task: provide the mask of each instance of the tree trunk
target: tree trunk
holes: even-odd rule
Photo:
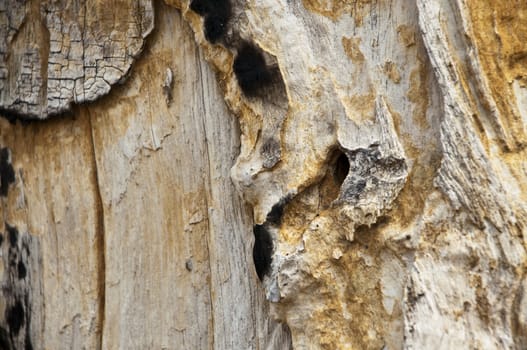
[[[71,1],[9,0],[0,3],[0,116],[0,191],[2,230],[0,238],[0,349],[523,349],[527,347],[526,207],[527,35],[527,5],[524,1],[496,2],[488,0],[323,0],[259,0]]]

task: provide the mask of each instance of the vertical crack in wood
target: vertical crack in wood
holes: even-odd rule
[[[103,344],[105,312],[106,270],[106,256],[104,215],[104,204],[102,200],[101,189],[99,180],[97,160],[95,142],[93,132],[92,116],[87,109],[87,117],[88,115],[91,142],[93,161],[93,181],[96,187],[96,191],[95,195],[96,199],[97,222],[96,235],[96,245],[98,253],[98,281],[97,281],[99,300],[98,309],[98,315],[100,327],[100,332],[98,342],[98,349],[102,349]]]
[[[212,226],[210,220],[209,204],[211,201],[209,198],[212,186],[211,180],[210,161],[210,157],[208,145],[208,140],[206,134],[206,125],[202,117],[201,122],[202,131],[204,135],[205,155],[207,167],[207,183],[205,184],[208,188],[205,197],[205,201],[207,212],[207,231],[206,248],[207,248],[209,280],[209,293],[211,322],[211,341],[210,348],[213,349],[215,341],[215,325],[213,291],[212,266],[211,261],[211,253],[210,244],[212,232]],[[202,86],[201,87],[204,92],[207,88],[203,81],[203,73],[200,65],[198,65],[198,74],[201,78],[199,80]],[[200,62],[199,50],[196,50],[196,61]],[[206,110],[205,102],[203,98],[201,100],[203,111]]]

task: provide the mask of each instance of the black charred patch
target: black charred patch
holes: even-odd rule
[[[253,232],[255,237],[255,241],[253,249],[253,259],[256,271],[258,276],[260,280],[263,280],[263,277],[269,273],[272,261],[273,244],[271,236],[268,230],[262,225],[255,225],[253,228]]]
[[[204,18],[204,32],[206,39],[212,43],[215,43],[225,35],[228,23],[232,13],[230,1],[226,0],[193,0],[190,5],[190,9]]]
[[[10,245],[13,247],[17,246],[18,240],[18,230],[14,227],[6,223],[5,226],[7,233]]]
[[[10,184],[14,183],[15,179],[15,174],[14,170],[10,161],[10,152],[8,148],[2,148],[0,151],[0,196],[7,196],[9,185]]]
[[[43,117],[37,114],[31,113],[22,113],[15,111],[9,110],[4,108],[0,108],[0,117],[4,118],[11,124],[16,125],[18,122],[22,125],[29,125],[34,124],[45,123],[48,119],[52,117],[55,119],[71,119],[75,117],[72,111],[58,111],[49,113]]]
[[[359,180],[349,185],[347,190],[347,194],[355,199],[358,199],[365,188],[367,184],[365,180]]]
[[[19,261],[17,265],[18,277],[20,279],[22,279],[26,277],[27,273],[26,267],[24,263],[21,261]]]
[[[14,305],[6,309],[6,318],[11,334],[16,336],[19,332],[24,323],[25,319],[25,315],[24,308],[21,302],[17,300]]]
[[[212,9],[215,4],[215,0],[193,0],[190,4],[190,9],[195,12],[201,16],[204,16],[210,13]]]
[[[269,223],[280,225],[284,210],[285,202],[284,204],[281,200],[280,202],[274,205],[271,210],[268,214],[266,220]]]
[[[244,42],[239,49],[233,64],[233,69],[240,87],[245,95],[249,97],[255,97],[259,95],[265,87],[267,87],[273,82],[272,73],[267,66],[264,56],[260,49],[254,45],[246,42]]]
[[[7,330],[2,327],[0,327],[0,349],[5,350],[9,350],[13,349],[11,341],[9,337],[9,332],[8,334]]]
[[[218,42],[224,35],[226,31],[227,27],[228,19],[224,17],[215,15],[210,15],[205,18],[204,27],[205,37],[209,42],[214,43]]]
[[[11,111],[7,109],[1,108],[0,109],[0,116],[8,120],[10,124],[16,124],[17,121],[21,121],[23,123],[28,123],[35,118],[37,118],[37,116],[33,115],[24,115],[15,111]]]
[[[28,233],[19,233],[17,228],[6,223],[5,226],[5,233],[8,244],[7,254],[4,258],[8,267],[5,274],[6,277],[2,283],[3,296],[6,301],[3,317],[0,318],[3,319],[10,343],[13,349],[32,349],[30,320],[31,320],[32,301],[31,294],[33,284],[31,278],[31,273],[32,261],[29,257],[29,251],[39,242],[34,242],[32,236]],[[0,338],[0,350],[6,348],[2,343]]]
[[[266,219],[266,223],[274,224],[279,226],[281,223],[284,212],[284,209],[286,205],[290,202],[291,198],[290,196],[286,196],[273,206],[271,210],[267,215]]]

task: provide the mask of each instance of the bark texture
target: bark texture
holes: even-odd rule
[[[4,117],[21,119],[42,118],[70,109],[70,115],[33,123],[0,121],[0,189],[4,226],[0,275],[4,300],[0,299],[0,343],[3,347],[137,349],[289,349],[309,349],[522,349],[527,347],[526,207],[527,35],[527,6],[524,1],[499,2],[475,0],[297,1],[275,0],[230,1],[182,0],[120,2],[119,1],[15,1],[0,8],[0,101]]]
[[[144,43],[144,38],[152,31],[154,19],[151,0],[135,0],[131,1],[115,0],[103,1],[89,0],[71,1],[9,0],[0,2],[0,106],[7,115],[21,116],[25,118],[45,118],[49,115],[67,112],[73,102],[80,103],[92,101],[108,93],[112,85],[120,81],[127,74],[134,59],[139,54]]]

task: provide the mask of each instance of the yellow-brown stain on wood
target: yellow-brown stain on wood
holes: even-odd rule
[[[392,314],[388,314],[384,307],[380,283],[382,278],[380,266],[384,263],[380,257],[383,254],[394,255],[386,249],[379,233],[387,226],[388,221],[380,219],[378,223],[370,227],[362,226],[356,229],[354,242],[350,242],[343,238],[349,230],[354,230],[352,223],[348,220],[344,223],[340,218],[340,208],[331,204],[338,196],[340,188],[340,179],[334,175],[332,163],[338,158],[339,154],[336,150],[330,159],[324,178],[299,194],[286,206],[279,235],[280,242],[285,242],[290,246],[304,245],[306,254],[302,260],[308,273],[304,281],[308,284],[302,288],[303,292],[274,306],[289,324],[295,341],[296,333],[310,333],[316,340],[317,347],[324,349],[375,349],[382,348],[391,324],[401,318],[401,310],[399,305],[395,305]],[[307,305],[313,307],[307,329],[296,329],[298,314],[304,312]],[[312,291],[307,293],[308,300],[295,298],[305,298],[307,289]],[[303,327],[307,324],[300,322]],[[294,311],[298,308],[303,311]]]
[[[341,185],[340,181],[334,169],[338,160],[339,152],[334,152],[329,156],[330,160],[326,167],[326,172],[322,179],[314,184],[309,186],[293,199],[286,207],[283,218],[284,225],[284,229],[280,230],[280,238],[284,241],[292,245],[299,244],[303,234],[306,230],[309,223],[313,221],[317,216],[333,216],[336,214],[331,210],[331,205],[338,197]]]
[[[262,117],[256,114],[253,109],[246,104],[240,102],[239,109],[239,119],[241,134],[242,141],[242,145],[246,145],[252,149],[254,148],[258,140],[262,126]]]
[[[311,12],[319,14],[328,18],[334,21],[336,21],[346,13],[350,13],[354,19],[356,26],[362,26],[364,18],[369,12],[365,5],[369,5],[372,0],[303,0],[304,7]]]
[[[403,145],[407,158],[414,160],[405,185],[395,201],[389,214],[394,224],[396,223],[402,227],[410,225],[417,216],[423,212],[425,203],[429,195],[434,188],[433,180],[440,165],[442,157],[435,143],[431,141],[421,148],[412,143],[407,134],[402,136],[402,116],[388,104],[388,108],[393,118],[395,129]],[[425,67],[420,64],[418,68],[412,71],[411,76],[411,87],[409,91],[415,90],[412,96],[416,96],[415,101],[416,105],[412,118],[415,122],[415,126],[419,128],[424,132],[428,125],[426,121],[426,114],[428,106],[428,96],[426,92],[420,96],[417,92],[425,88],[422,82],[427,80]]]
[[[410,72],[410,87],[407,93],[407,97],[414,105],[412,116],[413,121],[420,126],[420,128],[424,129],[429,127],[426,118],[426,112],[429,102],[427,83],[427,74],[425,66],[422,60],[418,58],[418,65]]]
[[[393,205],[393,208],[389,215],[394,221],[402,227],[406,227],[411,224],[415,218],[423,212],[425,203],[430,193],[434,188],[433,180],[440,165],[442,159],[438,151],[433,149],[427,150],[420,150],[405,143],[405,152],[412,153],[412,158],[414,157],[415,161],[408,175],[407,181]]]
[[[352,120],[358,124],[361,124],[368,121],[373,122],[375,121],[375,93],[372,89],[368,94],[359,95],[355,95],[350,97],[343,98],[342,102],[346,107],[349,112],[348,117]]]
[[[491,309],[489,301],[487,297],[485,289],[482,279],[480,275],[474,275],[471,279],[470,283],[475,290],[476,298],[476,309],[478,313],[481,320],[488,325],[490,325],[490,317]]]
[[[361,38],[355,37],[354,38],[342,37],[342,43],[344,50],[346,54],[355,64],[359,64],[364,62],[365,58],[363,54],[360,49],[360,46]]]
[[[398,37],[401,42],[407,47],[408,47],[412,46],[416,44],[415,34],[415,30],[411,27],[407,25],[401,25],[397,27]]]
[[[325,301],[324,307],[313,314],[313,318],[317,321],[320,344],[323,349],[337,349],[347,343],[349,349],[377,349],[382,348],[385,335],[391,316],[386,313],[382,300],[382,294],[379,283],[381,279],[379,266],[383,263],[380,259],[381,253],[386,250],[384,244],[379,238],[379,233],[384,226],[384,222],[371,227],[361,226],[355,231],[355,242],[345,242],[341,241],[325,242],[327,238],[321,237],[315,240],[319,244],[308,247],[321,250],[317,256],[323,257],[317,267],[312,269],[316,272],[316,280],[322,286],[321,290]],[[342,257],[338,259],[330,258],[324,247],[325,244],[332,244],[328,249],[338,247],[342,252]],[[332,232],[339,232],[338,222],[334,220]],[[326,214],[335,216],[335,212]]]
[[[513,150],[524,147],[527,141],[525,134],[525,126],[519,113],[514,92],[511,84],[516,80],[525,87],[527,76],[527,2],[520,0],[513,0],[505,2],[486,0],[469,0],[466,2],[473,29],[474,43],[478,51],[478,57],[500,116],[500,121],[508,132],[505,142],[505,150]]]
[[[390,61],[386,61],[383,67],[383,71],[388,78],[393,82],[397,84],[400,83],[401,79],[399,71],[396,64],[394,62]]]
[[[527,203],[527,181],[525,181],[525,177],[527,172],[527,149],[523,149],[517,152],[503,153],[501,155],[501,159],[505,161],[510,171],[512,176],[516,181],[520,190],[518,195],[523,203]]]

